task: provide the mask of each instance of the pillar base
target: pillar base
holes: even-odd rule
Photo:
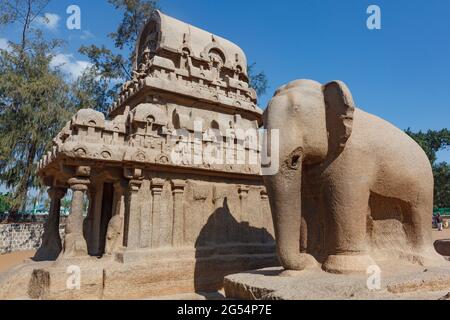
[[[40,247],[33,258],[34,261],[53,261],[57,259],[60,254],[62,250],[61,240],[59,243],[50,243]]]
[[[88,254],[87,245],[85,240],[82,234],[76,233],[70,233],[72,234],[68,234],[65,236],[64,247],[64,257],[70,257],[85,256]]]

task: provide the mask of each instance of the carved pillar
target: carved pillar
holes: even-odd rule
[[[160,243],[161,213],[161,196],[163,187],[165,180],[157,178],[153,178],[151,182],[151,189],[153,202],[152,207],[152,230],[151,235],[152,233],[151,244],[152,248],[159,247]]]
[[[271,215],[269,199],[268,194],[265,188],[262,188],[260,192],[261,200],[261,217],[263,217],[264,225],[267,231],[267,232],[264,237],[264,241],[267,242],[272,241],[274,236],[274,230],[272,217]]]
[[[142,184],[142,180],[133,179],[129,181],[128,188],[127,210],[128,224],[126,242],[127,247],[133,249],[140,247],[140,234],[141,230],[140,225],[140,204],[138,200],[138,193]]]
[[[241,222],[249,221],[248,220],[248,199],[249,187],[247,186],[241,185],[239,188],[239,195],[241,211]]]
[[[230,190],[226,187],[218,186],[213,186],[213,203],[215,209],[212,218],[213,228],[212,226],[213,233],[211,236],[215,244],[223,244],[231,238],[232,240],[232,230],[233,218],[231,215],[228,205],[228,195]]]
[[[48,189],[48,193],[51,200],[50,209],[48,219],[45,225],[44,233],[42,239],[42,243],[35,255],[33,260],[40,261],[52,261],[57,259],[62,250],[62,244],[59,232],[60,216],[61,199],[65,196],[66,192],[64,188],[53,187]]]
[[[68,182],[73,193],[70,213],[66,225],[66,232],[64,244],[64,255],[69,257],[87,255],[87,245],[83,235],[83,207],[84,193],[88,190],[89,180],[85,178],[71,178]]]
[[[183,246],[184,242],[184,228],[185,230],[184,222],[185,224],[184,217],[184,191],[187,183],[183,180],[172,180],[173,205],[173,214],[172,237],[172,247],[179,247]]]
[[[249,226],[248,207],[248,199],[249,187],[244,185],[241,185],[238,190],[239,191],[240,207],[241,211],[240,220],[241,226],[242,226],[239,231],[240,231],[239,238],[241,242],[245,243],[250,241],[252,236],[249,232],[250,228]]]

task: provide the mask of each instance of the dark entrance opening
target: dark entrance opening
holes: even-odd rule
[[[103,190],[102,206],[101,215],[100,227],[99,244],[99,255],[103,255],[104,251],[105,251],[106,239],[107,230],[109,222],[112,216],[113,196],[114,192],[114,188],[112,183],[104,183]]]

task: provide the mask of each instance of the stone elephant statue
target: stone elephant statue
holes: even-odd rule
[[[264,114],[265,129],[279,129],[279,172],[273,175],[264,176],[272,210],[279,261],[286,270],[300,270],[321,264],[325,271],[336,273],[366,272],[369,266],[375,264],[372,252],[386,256],[390,255],[389,250],[396,252],[397,256],[422,265],[440,263],[443,258],[437,255],[432,247],[431,224],[433,201],[433,177],[430,163],[424,151],[405,133],[388,122],[355,107],[351,93],[345,84],[339,81],[334,81],[324,85],[311,80],[296,80],[277,89]],[[390,223],[381,224],[383,220]]]

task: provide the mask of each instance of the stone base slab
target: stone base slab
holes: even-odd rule
[[[425,268],[411,265],[399,268],[394,264],[384,266],[380,265],[381,273],[381,288],[377,290],[369,290],[366,283],[371,274],[364,275],[340,275],[327,273],[319,269],[292,272],[292,271],[285,272],[281,267],[268,268],[225,276],[224,285],[225,296],[230,299],[255,300],[360,300],[425,299],[446,299],[450,297],[450,262],[448,267]]]
[[[263,248],[258,248],[255,254],[240,254],[231,250],[228,254],[216,255],[203,254],[209,249],[197,251],[184,249],[153,252],[155,250],[140,250],[136,252],[131,251],[123,255],[125,262],[118,261],[117,257],[107,256],[100,259],[94,257],[66,258],[51,262],[35,262],[31,261],[12,269],[4,274],[0,275],[0,299],[69,299],[73,300],[86,299],[145,299],[164,296],[170,296],[198,292],[216,292],[223,287],[223,279],[226,275],[253,269],[263,266],[273,266],[278,263],[275,254],[265,253]],[[67,284],[73,272],[73,266],[79,267],[80,272],[80,289],[68,289]]]
[[[123,263],[132,263],[142,261],[147,261],[181,259],[203,259],[217,257],[249,255],[267,255],[274,256],[275,248],[275,244],[227,244],[225,245],[217,245],[209,247],[194,248],[190,247],[151,249],[146,248],[120,251],[115,253],[114,258],[117,261]]]

